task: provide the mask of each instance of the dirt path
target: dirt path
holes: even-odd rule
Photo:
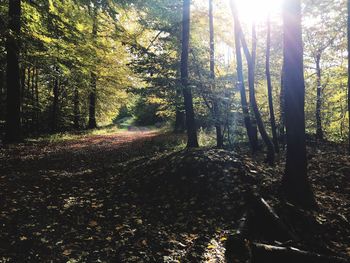
[[[105,262],[113,261],[118,256],[116,250],[121,244],[117,244],[122,238],[116,234],[119,225],[125,226],[125,217],[134,213],[135,208],[128,204],[122,203],[120,198],[121,190],[118,179],[122,177],[126,162],[151,156],[162,149],[165,142],[174,143],[179,139],[173,136],[163,135],[153,131],[126,131],[108,135],[88,135],[78,139],[51,143],[47,141],[17,145],[0,151],[0,262],[68,262]]]

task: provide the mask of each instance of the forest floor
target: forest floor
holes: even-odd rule
[[[284,164],[281,160],[275,168],[267,167],[261,160],[261,156],[254,157],[259,161],[253,161],[243,150],[234,152],[212,148],[202,148],[194,150],[183,150],[184,136],[160,133],[156,131],[138,129],[138,130],[75,136],[58,140],[40,139],[0,149],[0,262],[224,262],[225,242],[229,234],[233,233],[246,206],[244,196],[249,191],[259,192],[281,215],[285,208],[278,200],[278,187]],[[296,220],[289,223],[302,240],[296,246],[307,250],[350,257],[350,158],[343,153],[341,147],[333,144],[309,145],[309,166],[310,176],[320,209],[312,212],[303,211]]]

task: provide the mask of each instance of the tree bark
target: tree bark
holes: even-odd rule
[[[212,83],[212,90],[215,95],[215,87],[216,89],[215,80],[215,50],[214,29],[213,7],[213,0],[209,0],[209,21],[210,43],[210,76]],[[223,145],[223,136],[220,115],[220,107],[218,99],[216,96],[213,96],[213,108],[215,124],[216,134],[217,147],[222,149]]]
[[[323,136],[322,121],[321,117],[322,97],[322,93],[321,74],[321,69],[320,65],[321,57],[321,53],[317,53],[316,56],[315,60],[316,66],[317,87],[317,92],[316,111],[316,136],[318,140],[323,140]]]
[[[176,106],[175,104],[176,110],[175,123],[174,128],[174,132],[177,133],[183,133],[185,130],[185,113],[182,108],[183,103],[182,99],[182,95],[180,90],[178,88],[176,91]]]
[[[56,132],[57,131],[58,121],[58,117],[59,91],[59,78],[58,73],[59,75],[58,69],[56,66],[56,73],[55,71],[56,76],[54,77],[53,90],[53,102],[52,109],[51,126],[51,130],[52,132]]]
[[[183,89],[184,103],[186,115],[186,124],[188,141],[187,142],[187,147],[191,148],[198,147],[197,133],[196,128],[194,113],[193,104],[192,94],[191,89],[188,84],[188,79],[189,75],[188,70],[189,48],[190,26],[190,0],[183,0],[183,14],[182,37],[182,43],[181,66],[181,82]]]
[[[6,118],[5,141],[7,143],[12,143],[22,141],[21,113],[21,94],[20,71],[19,63],[20,49],[21,14],[21,0],[11,0],[9,3],[9,26],[10,34],[8,34],[6,42],[7,60],[7,111]]]
[[[237,17],[235,7],[233,2],[231,0],[231,10],[233,14],[234,24],[235,45],[237,69],[237,83],[240,91],[242,108],[243,116],[248,138],[252,151],[255,152],[258,150],[258,144],[254,137],[253,127],[252,127],[248,105],[246,95],[243,72],[243,66],[241,50],[240,33],[240,29],[239,22]]]
[[[271,29],[270,16],[268,16],[267,23],[267,34],[266,55],[266,77],[267,81],[268,99],[269,105],[270,119],[272,134],[273,142],[276,154],[277,153],[279,152],[279,148],[278,141],[276,124],[275,117],[273,101],[273,97],[272,90],[273,90],[271,78],[270,65],[271,42]]]
[[[97,76],[95,72],[91,72],[91,87],[89,98],[89,116],[88,127],[89,129],[93,129],[97,128],[96,115],[96,102],[97,82]],[[92,36],[94,40],[94,42],[97,36],[97,13],[98,11],[96,6],[94,6],[93,11],[93,21]]]
[[[305,114],[304,110],[305,90],[303,66],[303,49],[301,19],[301,0],[286,0],[283,6],[284,56],[284,70],[285,104],[286,131],[287,143],[287,151],[285,172],[282,181],[282,186],[283,192],[286,198],[295,203],[307,207],[315,206],[315,202],[311,186],[307,177],[307,169],[305,125]]]
[[[284,66],[282,66],[281,72],[281,76],[280,85],[281,83],[280,90],[280,115],[279,134],[279,138],[280,142],[282,145],[283,151],[285,148],[285,112],[284,93]]]
[[[74,129],[78,130],[80,127],[79,122],[80,124],[80,119],[79,102],[79,91],[77,87],[75,87],[74,92],[74,119],[73,121]]]
[[[39,70],[40,69],[36,68],[35,77],[35,85],[34,90],[35,88],[35,129],[37,133],[39,130],[39,115],[40,111],[39,94]]]
[[[348,138],[349,140],[348,145],[349,155],[350,153],[350,0],[348,0],[347,3],[347,10],[348,14],[347,23],[347,31],[348,57],[348,113],[349,123]]]
[[[89,97],[89,118],[88,127],[89,129],[93,129],[97,128],[96,117],[96,90],[97,78],[95,73],[91,73],[91,91]]]

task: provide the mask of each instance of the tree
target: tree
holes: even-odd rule
[[[96,103],[97,83],[97,78],[96,71],[95,73],[93,69],[91,72],[91,81],[89,99],[89,115],[88,128],[91,129],[97,128],[96,117]],[[93,24],[92,29],[92,36],[94,44],[96,45],[96,41],[98,30],[97,25],[98,27],[98,8],[97,6],[93,6],[92,15]]]
[[[256,98],[255,93],[255,71],[256,49],[256,32],[255,27],[253,24],[252,33],[253,37],[252,38],[252,53],[249,52],[248,46],[244,37],[243,33],[238,17],[238,13],[235,4],[231,0],[231,8],[235,21],[235,26],[237,23],[238,36],[243,48],[247,62],[248,68],[248,78],[249,92],[251,104],[254,115],[259,131],[264,142],[267,148],[268,153],[267,154],[267,161],[270,165],[274,165],[274,147],[267,133],[258,107]]]
[[[212,89],[214,92],[215,88],[215,50],[214,33],[214,29],[213,8],[213,0],[209,0],[209,21],[210,43],[210,76],[212,83]],[[223,146],[223,137],[220,120],[220,108],[219,104],[218,99],[214,97],[213,100],[213,108],[215,124],[216,134],[217,147],[222,148]]]
[[[10,0],[9,3],[9,24],[8,28],[9,30],[6,43],[7,59],[7,104],[6,125],[6,129],[5,142],[10,143],[18,142],[22,139],[21,116],[21,95],[20,72],[19,62],[20,48],[21,15],[21,0]]]
[[[187,142],[187,147],[191,148],[194,147],[198,147],[197,133],[196,129],[195,118],[194,114],[192,93],[190,88],[188,79],[189,75],[188,70],[189,48],[190,28],[190,0],[183,0],[183,4],[182,41],[181,67],[181,83],[183,88],[184,104],[186,115],[186,124],[188,141]]]
[[[303,48],[301,22],[301,0],[285,0],[283,7],[283,30],[284,34],[283,38],[284,48],[284,75],[285,109],[286,131],[287,151],[285,172],[282,181],[282,186],[283,192],[286,198],[295,203],[308,207],[312,207],[315,203],[310,184],[307,177],[307,164],[306,147],[305,124],[305,115],[304,108],[305,90],[303,66]]]
[[[272,86],[270,67],[270,63],[271,43],[271,27],[270,16],[268,16],[267,21],[267,33],[266,54],[266,77],[267,81],[268,99],[269,105],[270,119],[272,134],[273,142],[275,150],[278,154],[279,148],[277,135],[277,131],[275,117],[273,101]]]
[[[347,3],[347,13],[348,11],[347,18],[348,16],[347,24],[347,28],[348,36],[347,34],[348,54],[348,109],[349,125],[349,129],[348,133],[349,139],[348,137],[349,143],[348,147],[349,149],[349,154],[350,152],[350,0],[348,0]]]
[[[241,39],[240,41],[241,30],[238,19],[235,6],[233,2],[234,1],[230,1],[230,5],[232,13],[233,13],[234,25],[235,49],[237,67],[236,72],[237,70],[237,84],[240,92],[242,109],[244,121],[250,146],[253,152],[257,152],[258,146],[257,142],[255,139],[254,132],[250,117],[249,109],[247,101],[245,88],[244,81],[243,68],[243,64],[241,50]]]

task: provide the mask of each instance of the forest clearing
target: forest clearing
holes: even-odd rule
[[[350,0],[5,0],[0,2],[0,263],[52,262],[131,262],[180,263],[184,262],[253,263],[350,263]]]

